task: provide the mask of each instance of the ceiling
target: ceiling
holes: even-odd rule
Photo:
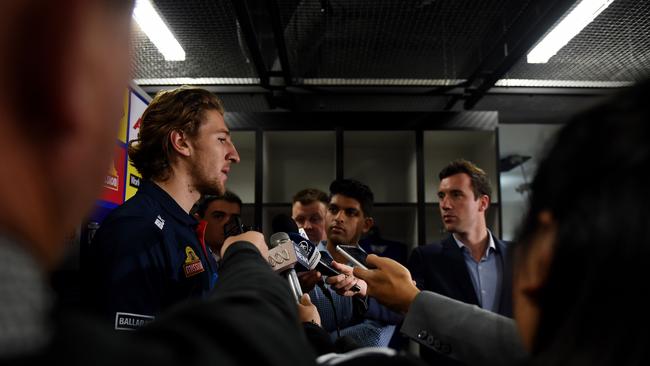
[[[545,64],[527,64],[525,55],[575,4],[574,0],[219,0],[153,0],[154,4],[186,52],[186,61],[166,61],[137,25],[133,29],[135,44],[135,81],[148,92],[183,84],[201,85],[223,96],[230,111],[368,111],[401,110],[426,111],[449,110],[499,110],[504,123],[526,123],[529,116],[537,116],[534,123],[557,123],[562,116],[589,105],[600,96],[650,75],[650,3],[646,0],[616,0]],[[522,111],[522,103],[531,107]]]

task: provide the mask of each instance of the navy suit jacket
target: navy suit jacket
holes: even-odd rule
[[[410,257],[408,267],[420,290],[428,290],[469,304],[480,305],[475,290],[461,250],[456,243],[451,235],[445,240],[415,248]],[[512,268],[510,254],[508,250],[508,243],[494,238],[497,253],[501,256],[502,272],[502,285],[498,313],[508,317],[512,317]],[[444,365],[455,365],[459,363],[427,349],[421,349],[421,357],[431,364]]]

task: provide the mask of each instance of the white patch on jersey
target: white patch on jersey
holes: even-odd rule
[[[137,314],[121,312],[116,312],[115,321],[115,330],[135,330],[142,327],[155,319],[154,317],[149,315]]]
[[[162,216],[158,215],[154,223],[161,230],[163,229],[165,222],[161,217]]]

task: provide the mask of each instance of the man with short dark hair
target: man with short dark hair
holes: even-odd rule
[[[443,241],[419,247],[414,249],[409,260],[409,268],[417,285],[420,289],[432,291],[506,316],[512,316],[512,282],[507,245],[492,235],[486,224],[486,212],[490,204],[491,189],[486,173],[473,163],[461,158],[450,163],[439,172],[440,182],[438,192],[440,211],[444,227],[451,235]],[[431,363],[451,363],[450,359],[442,359],[440,355],[427,349],[422,349],[421,356]]]
[[[321,286],[313,288],[309,294],[312,301],[317,308],[321,316],[321,325],[335,338],[340,328],[340,336],[350,336],[359,346],[387,346],[393,334],[395,327],[394,323],[388,324],[382,319],[368,317],[368,300],[365,294],[366,287],[364,281],[359,281],[361,290],[353,294],[350,288],[358,282],[353,276],[342,274],[326,279],[332,287]],[[325,218],[325,222],[327,230],[327,240],[320,243],[318,249],[329,254],[338,263],[348,264],[348,260],[335,250],[336,245],[357,245],[363,233],[367,232],[373,225],[372,210],[374,195],[368,186],[355,180],[341,179],[333,182],[330,186],[330,199]],[[333,304],[327,299],[331,296]]]
[[[240,217],[241,213],[242,203],[241,199],[234,193],[228,190],[222,195],[205,195],[195,204],[190,213],[197,219],[207,223],[202,236],[199,232],[199,241],[203,237],[206,244],[212,249],[212,253],[215,259],[219,259],[218,254],[225,239],[224,234],[224,226],[234,217]]]
[[[96,310],[116,329],[132,329],[153,319],[165,309],[187,299],[205,296],[214,287],[217,277],[217,265],[209,247],[199,241],[195,231],[198,223],[188,212],[202,194],[225,194],[225,185],[231,165],[239,162],[239,156],[230,138],[230,132],[224,121],[224,109],[220,100],[212,93],[199,88],[181,87],[176,89],[160,92],[142,114],[139,136],[129,145],[129,154],[133,164],[143,176],[143,181],[136,195],[108,215],[95,235],[89,251],[89,260],[85,267],[89,270],[86,286],[86,291],[92,308]]]

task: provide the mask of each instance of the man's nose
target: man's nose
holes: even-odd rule
[[[441,198],[439,203],[442,210],[447,210],[451,209],[450,201],[446,196],[442,198]]]
[[[240,161],[240,157],[237,150],[235,146],[231,143],[232,148],[230,152],[227,154],[226,159],[232,163],[239,163]]]
[[[334,217],[335,220],[338,221],[342,222],[344,218],[344,212],[343,210],[339,210]]]

